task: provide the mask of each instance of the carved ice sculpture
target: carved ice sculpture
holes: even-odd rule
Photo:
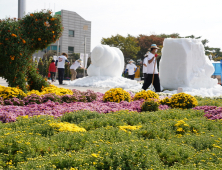
[[[160,62],[160,66],[159,70],[161,86],[165,89],[178,89],[178,87],[204,88],[209,88],[214,86],[217,84],[217,80],[210,77],[214,72],[214,68],[208,57],[206,56],[204,51],[204,47],[201,41],[197,39],[188,39],[184,38],[178,39],[173,39],[169,38],[164,40],[162,52],[162,56]]]
[[[91,56],[91,65],[88,67],[87,72],[89,76],[103,76],[120,77],[122,74],[124,67],[124,58],[123,54],[119,49],[115,47],[111,47],[107,45],[97,45],[93,50]]]

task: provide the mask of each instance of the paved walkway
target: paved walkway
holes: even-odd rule
[[[57,79],[55,83],[54,81],[52,84],[58,87],[60,87],[70,89],[76,89],[81,91],[85,91],[89,89],[89,90],[93,90],[95,92],[99,92],[104,93],[110,89],[111,88],[103,88],[87,87],[72,86],[68,85],[59,85],[59,83]],[[8,86],[8,83],[4,79],[0,77],[0,85],[4,86]],[[67,81],[68,80],[64,80],[63,82]]]

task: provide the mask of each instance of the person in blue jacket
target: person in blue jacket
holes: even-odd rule
[[[125,73],[128,72],[128,78],[132,79],[133,80],[134,80],[135,74],[135,73],[137,70],[137,66],[134,64],[132,63],[135,62],[131,59],[129,62],[129,64],[127,64],[126,68]]]

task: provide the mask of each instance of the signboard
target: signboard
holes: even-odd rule
[[[80,53],[80,59],[82,59],[83,63],[83,65],[86,69],[87,68],[88,54],[85,54],[85,59],[84,61],[84,54],[85,53]],[[87,61],[85,63],[83,62],[85,61]]]

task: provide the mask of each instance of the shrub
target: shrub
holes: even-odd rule
[[[86,92],[82,92],[78,90],[74,89],[71,91],[73,92],[72,101],[86,102],[90,102],[95,101],[98,99],[97,93],[95,93],[95,92],[91,90],[87,90]]]
[[[53,101],[54,102],[60,102],[61,98],[60,100],[60,96],[57,96],[57,95],[53,93],[49,93],[49,94],[42,95],[42,102],[44,103],[48,101],[49,100]]]
[[[165,97],[165,98],[159,101],[161,105],[166,105],[171,106],[171,99],[167,97]]]
[[[71,103],[72,101],[72,96],[70,95],[64,95],[62,96],[61,97],[61,102]],[[75,99],[74,98],[74,100],[75,100]]]
[[[9,98],[11,99],[7,99],[4,101],[5,105],[9,105],[20,106],[24,106],[25,104],[25,102],[24,101],[17,98]]]
[[[195,97],[198,101],[198,106],[222,106],[222,100],[220,99],[212,99],[208,97],[203,97],[205,98],[199,97]]]
[[[148,112],[154,111],[158,111],[159,104],[158,103],[158,102],[153,99],[149,99],[145,101],[142,106],[142,111],[150,111]]]
[[[178,108],[187,109],[192,108],[198,105],[198,103],[196,99],[194,99],[196,98],[188,94],[184,93],[179,93],[177,94],[172,95],[171,100],[171,107],[174,108]]]
[[[94,91],[90,90],[85,91],[87,92],[83,92],[86,97],[87,101],[90,102],[98,100],[97,99],[97,95]]]
[[[8,87],[0,86],[0,97],[2,97],[4,99],[14,98],[15,97],[21,99],[25,97],[26,95],[21,89],[13,87]]]
[[[29,104],[36,104],[34,103],[38,104],[42,103],[42,97],[35,94],[32,94],[28,96],[23,99],[26,105]]]
[[[66,94],[69,95],[73,95],[73,94],[72,90],[63,88],[59,88],[53,85],[48,86],[50,87],[42,87],[41,91],[42,89],[41,95],[45,94],[54,93],[57,95],[61,96]]]
[[[30,90],[34,89],[41,90],[41,86],[48,86],[48,84],[43,77],[39,75],[37,70],[32,64],[32,55],[35,51],[44,49],[50,44],[56,41],[61,35],[62,29],[61,18],[58,14],[53,16],[51,11],[40,11],[25,16],[21,19],[15,19],[17,18],[1,20],[0,21],[0,76],[5,78],[11,87],[15,87],[19,86],[19,88],[26,92],[26,83],[30,84]]]
[[[106,101],[113,102],[117,102],[119,103],[121,101],[126,101],[130,102],[131,100],[131,98],[130,94],[121,88],[113,88],[111,89],[105,93],[105,95],[103,97],[103,101],[108,102]]]
[[[159,95],[154,92],[150,90],[147,91],[143,90],[141,91],[136,93],[133,99],[134,100],[145,99],[146,100],[151,98],[155,99],[159,99]]]
[[[28,91],[27,94],[28,96],[32,94],[35,94],[40,96],[41,94],[41,92],[37,90],[30,90],[32,91]]]

